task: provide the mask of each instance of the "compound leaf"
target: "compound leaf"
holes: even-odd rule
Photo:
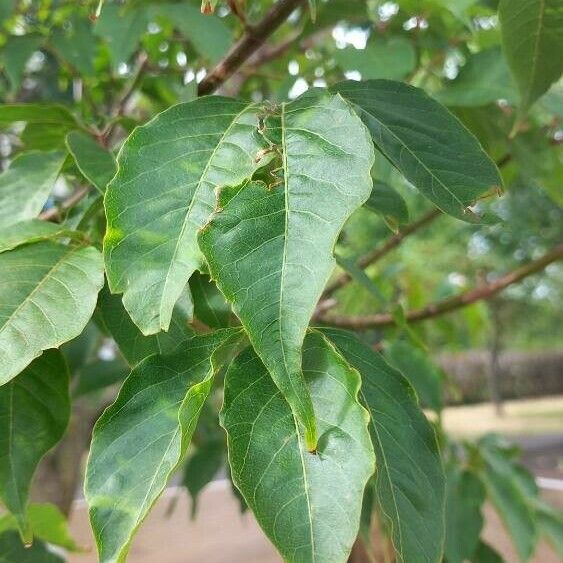
[[[316,561],[345,562],[358,532],[363,495],[366,484],[374,469],[374,456],[367,427],[368,415],[357,399],[360,382],[359,374],[351,369],[331,345],[319,333],[313,332],[306,337],[303,350],[303,371],[318,418],[319,441],[316,453],[309,452],[290,407],[274,384],[262,362],[252,349],[248,348],[232,362],[226,374],[224,406],[222,412],[222,423],[228,433],[228,448],[232,477],[265,532],[286,561],[312,562]]]

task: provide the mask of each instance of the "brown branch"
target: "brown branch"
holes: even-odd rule
[[[435,208],[424,215],[418,220],[406,226],[400,231],[391,237],[381,246],[375,249],[358,260],[357,266],[363,269],[381,259],[390,252],[402,243],[405,238],[418,231],[426,226],[442,215],[442,213],[439,209]],[[326,287],[323,298],[329,297],[337,290],[341,288],[351,281],[351,277],[348,273],[344,272]]]
[[[249,26],[240,39],[236,42],[225,56],[200,83],[198,89],[199,96],[213,93],[228,78],[258,49],[263,45],[266,40],[276,29],[282,25],[296,8],[303,5],[305,0],[278,0],[266,15],[255,25]]]
[[[358,260],[357,266],[363,269],[379,260],[402,243],[405,238],[423,228],[442,215],[440,209],[433,209],[415,222],[406,226],[398,233],[389,238],[381,247],[375,249]],[[347,273],[343,273],[335,280],[327,286],[323,294],[323,298],[329,297],[337,290],[341,288],[351,281],[351,276]],[[508,153],[495,162],[500,169],[511,161],[512,156]]]
[[[127,106],[131,98],[135,93],[137,88],[141,82],[148,65],[148,54],[141,50],[137,57],[135,70],[131,79],[122,92],[119,97],[110,113],[112,118],[116,118],[124,114]]]
[[[55,206],[42,212],[38,218],[42,220],[56,222],[60,221],[62,213],[72,208],[85,197],[89,194],[89,186],[84,186],[74,192],[58,206]]]
[[[488,300],[509,286],[519,282],[529,276],[543,270],[550,264],[563,258],[563,244],[560,244],[537,260],[532,261],[492,282],[484,284],[460,294],[406,313],[406,321],[411,322],[416,322],[437,317],[481,300]],[[320,316],[315,320],[334,326],[356,330],[363,330],[371,328],[384,327],[395,324],[393,315],[387,313],[362,316]]]

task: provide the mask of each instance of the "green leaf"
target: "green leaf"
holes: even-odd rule
[[[36,503],[28,505],[27,515],[30,528],[33,534],[34,539],[38,539],[64,548],[69,551],[76,552],[82,551],[71,536],[67,521],[65,517],[55,505],[46,503],[41,505]],[[0,519],[0,533],[9,530],[18,530],[17,519],[12,514],[5,514]]]
[[[332,341],[345,358],[363,377],[361,396],[371,415],[370,431],[378,463],[376,478],[376,490],[384,522],[391,531],[393,543],[399,557],[405,562],[416,561],[436,562],[441,561],[444,539],[444,510],[445,488],[444,476],[435,432],[418,405],[415,392],[407,380],[397,371],[389,366],[381,356],[350,333],[334,329],[323,329],[324,334]]]
[[[482,541],[480,541],[476,551],[470,563],[504,563],[502,556],[493,548],[488,544]]]
[[[552,83],[559,79],[563,70],[563,35],[561,31],[563,27],[563,6],[559,0],[501,0],[499,4],[499,19],[501,26],[503,46],[507,60],[521,94],[521,110],[525,111],[543,94],[548,90]]]
[[[54,124],[42,122],[28,122],[20,136],[20,140],[23,144],[26,151],[50,151],[55,149],[67,152],[67,148],[65,145],[65,139],[66,135],[73,127],[65,123],[60,123]]]
[[[0,551],[2,563],[64,563],[64,559],[51,551],[47,547],[43,542],[35,542],[30,546],[24,546],[16,532],[10,530],[0,534]]]
[[[2,48],[1,57],[4,66],[5,72],[10,82],[12,91],[15,92],[20,88],[22,78],[24,74],[26,64],[33,53],[38,50],[43,41],[42,37],[30,34],[18,36],[9,36],[5,44]]]
[[[317,10],[316,0],[308,0],[308,5],[311,18],[312,22],[316,22]]]
[[[303,370],[318,418],[319,439],[316,453],[309,452],[290,407],[274,384],[263,364],[250,347],[232,362],[226,374],[222,423],[228,434],[229,459],[233,479],[266,534],[286,561],[345,563],[358,532],[364,488],[374,469],[374,457],[367,426],[369,417],[356,399],[361,382],[359,376],[318,332],[306,336],[303,352]]]
[[[345,71],[355,70],[360,72],[362,79],[384,79],[401,80],[416,68],[416,54],[412,43],[407,39],[400,37],[392,37],[388,40],[378,39],[368,43],[365,49],[358,49],[351,47],[335,51],[334,56],[339,66]]]
[[[27,500],[31,481],[37,465],[46,452],[60,440],[66,428],[70,414],[70,404],[68,392],[69,378],[68,370],[63,357],[59,351],[49,349],[24,370],[19,376],[0,388],[0,500],[16,519],[23,539],[28,544],[33,538],[31,524],[27,516]]]
[[[506,454],[502,446],[494,435],[489,435],[480,440],[479,449],[485,465],[481,468],[481,476],[486,487],[488,496],[493,503],[511,536],[521,561],[527,561],[533,553],[538,539],[536,519],[529,498],[530,494],[538,495],[533,478],[524,480],[522,474],[514,463]]]
[[[69,238],[79,240],[83,237],[82,233],[70,230],[66,228],[62,225],[36,219],[32,219],[12,224],[4,227],[0,227],[0,253],[5,251],[12,250],[20,246],[45,240],[63,238]]]
[[[104,413],[95,425],[86,474],[85,493],[101,563],[124,561],[134,534],[163,490],[169,477],[185,455],[201,410],[212,386],[214,374],[218,368],[218,356],[240,339],[242,331],[226,329],[209,335],[197,336],[181,345],[175,353],[168,356],[151,356],[139,364],[126,380],[116,400]]]
[[[225,455],[225,445],[222,439],[206,441],[203,445],[197,447],[194,453],[189,458],[184,469],[183,482],[190,494],[192,499],[191,513],[193,519],[196,516],[197,508],[197,503],[199,495],[206,485],[210,483],[221,469],[223,467]]]
[[[109,50],[114,67],[116,67],[121,63],[127,63],[137,48],[141,37],[147,29],[148,19],[148,15],[145,9],[141,6],[130,7],[113,4],[108,4],[103,10],[94,27],[94,33],[103,39]]]
[[[267,119],[267,134],[276,138],[283,155],[283,182],[272,186],[257,182],[222,188],[219,193],[218,210],[200,233],[200,246],[206,257],[211,275],[241,320],[255,349],[306,430],[306,442],[312,450],[316,443],[314,414],[301,371],[301,347],[310,318],[335,264],[332,252],[339,233],[348,217],[367,199],[371,190],[370,170],[374,160],[372,144],[361,122],[341,97],[313,91],[293,102],[281,104],[278,113]]]
[[[154,8],[154,17],[163,16],[170,20],[173,24],[192,44],[196,51],[212,63],[217,63],[226,53],[234,41],[233,31],[226,25],[222,19],[216,16],[204,15],[194,6],[186,2],[173,4],[160,4]]]
[[[48,241],[22,247],[0,254],[0,267],[3,277],[0,287],[0,363],[2,370],[0,377],[0,386],[14,377],[45,349],[57,347],[80,334],[94,311],[98,292],[103,283],[103,269],[101,257],[98,251],[92,247],[70,247]]]
[[[536,509],[536,516],[540,533],[549,541],[558,555],[563,559],[563,513],[554,509],[550,506],[540,502]]]
[[[117,168],[115,161],[111,153],[100,146],[98,142],[89,135],[80,131],[72,131],[66,137],[66,144],[70,153],[73,157],[80,171],[86,179],[96,187],[100,193],[104,192],[108,183],[112,179],[116,172]]]
[[[99,359],[88,363],[79,370],[74,377],[73,396],[75,398],[91,393],[96,392],[121,382],[125,380],[129,373],[130,369],[128,364],[119,356],[113,360],[105,360]]]
[[[224,328],[237,324],[230,306],[218,289],[216,285],[210,280],[209,276],[195,272],[190,279],[190,288],[194,303],[194,314],[198,319],[209,327],[214,328]]]
[[[482,506],[485,500],[485,490],[479,478],[469,470],[462,469],[452,464],[448,467],[447,474],[446,503],[446,531],[445,556],[448,563],[463,563],[467,561],[471,561],[479,543],[479,539],[483,525],[483,517],[481,511]]]
[[[58,54],[64,61],[70,65],[72,71],[85,76],[92,76],[94,73],[94,62],[97,50],[96,39],[93,32],[91,23],[87,20],[75,16],[65,22],[65,28],[53,31],[51,37],[51,43]]]
[[[357,265],[354,259],[349,259],[336,254],[335,258],[337,263],[350,277],[354,281],[365,288],[370,294],[380,305],[385,304],[387,300],[376,283],[370,278],[362,268]]]
[[[59,151],[51,151],[49,152],[32,152],[22,154],[12,161],[11,166],[0,175],[0,226],[5,227],[29,219],[35,218],[41,211],[49,196],[66,157],[66,153]]]
[[[388,362],[402,373],[409,381],[417,393],[424,408],[429,408],[435,411],[436,413],[440,413],[443,407],[442,390],[442,377],[440,372],[432,363],[425,352],[418,348],[404,341],[396,340],[388,348],[385,355]]]
[[[398,232],[398,226],[407,223],[409,219],[409,213],[407,205],[402,196],[393,188],[389,184],[378,181],[374,181],[372,190],[369,198],[364,205],[366,208],[382,216],[390,226],[394,232]]]
[[[144,336],[130,318],[119,296],[112,295],[105,286],[100,293],[98,304],[98,310],[104,326],[113,337],[126,360],[133,367],[146,357],[155,353],[164,354],[172,352],[181,342],[194,335],[188,324],[191,314],[187,297],[178,302],[173,312],[170,326],[168,331],[149,336]]]
[[[0,4],[0,25],[4,24],[7,19],[11,17],[15,8],[16,0],[3,0]]]
[[[422,90],[401,83],[381,80],[361,82],[346,81],[332,88],[358,107],[359,113],[371,132],[375,145],[413,185],[445,212],[464,220],[471,220],[473,215],[467,210],[479,197],[502,186],[502,180],[496,166],[483,150],[474,136],[445,108],[429,97]]]
[[[500,47],[493,47],[470,56],[465,64],[461,69],[458,76],[453,80],[442,90],[435,93],[434,97],[440,102],[448,106],[467,107],[475,107],[494,103],[500,99],[504,99],[511,103],[517,102],[519,98],[508,67]]]
[[[519,133],[510,143],[510,153],[515,161],[520,165],[520,173],[525,179],[529,179],[547,192],[551,199],[563,208],[563,191],[561,187],[563,183],[563,146],[553,146],[545,135],[544,131],[536,129],[528,132]]]
[[[370,561],[376,561],[373,546],[373,521],[374,511],[376,507],[376,500],[375,481],[373,476],[369,481],[364,492],[360,522],[360,527],[359,536],[368,555]]]
[[[53,104],[31,103],[33,104],[8,104],[0,106],[0,124],[5,125],[21,121],[29,123],[39,123],[56,125],[63,124],[71,127],[75,127],[77,122],[68,109],[61,105]]]
[[[256,108],[235,100],[213,96],[178,105],[162,113],[144,126],[137,128],[126,141],[119,155],[120,169],[106,191],[105,203],[108,226],[104,247],[107,275],[112,294],[124,292],[123,301],[126,309],[145,335],[167,330],[174,305],[192,274],[203,263],[196,239],[197,232],[203,225],[215,206],[215,189],[222,185],[236,184],[251,176],[257,167],[256,155],[264,146],[256,133],[258,122]]]

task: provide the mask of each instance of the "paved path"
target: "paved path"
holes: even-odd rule
[[[173,488],[167,490],[137,534],[130,552],[128,563],[283,563],[263,534],[250,514],[240,515],[238,503],[231,494],[228,482],[221,480],[210,484],[203,493],[199,503],[200,510],[195,521],[190,521],[188,517],[190,502],[183,490],[179,494],[174,512],[167,517],[167,511],[178,490]],[[92,548],[88,554],[70,556],[69,563],[96,563],[97,559],[90,532],[84,502],[77,501],[71,524],[73,535],[80,544]],[[485,511],[486,523],[485,538],[504,555],[506,563],[518,563],[512,544],[506,535],[498,518],[492,509],[487,506]],[[532,563],[561,563],[559,559],[546,544],[540,544]],[[549,501],[563,508],[563,492],[549,493]]]

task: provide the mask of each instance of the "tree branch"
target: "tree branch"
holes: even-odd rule
[[[408,312],[405,319],[409,322],[416,322],[437,317],[481,300],[488,300],[507,287],[519,282],[525,278],[544,269],[550,264],[563,258],[563,242],[537,260],[532,261],[492,282],[477,287],[473,289],[415,310]],[[330,316],[318,315],[316,320],[333,326],[355,330],[363,330],[373,328],[389,326],[395,324],[394,318],[390,313],[361,316],[340,316],[336,315]]]
[[[212,93],[226,80],[259,48],[263,45],[266,40],[276,29],[282,25],[296,8],[304,4],[304,0],[278,0],[266,15],[255,25],[249,26],[240,39],[236,42],[225,56],[203,80],[199,85],[198,92],[200,96]]]
[[[381,246],[375,249],[358,260],[357,266],[363,269],[381,259],[390,252],[402,243],[405,238],[423,228],[442,215],[442,213],[439,209],[435,208],[424,215],[418,220],[406,226],[399,232],[392,236]],[[337,290],[341,288],[351,281],[351,277],[348,273],[344,272],[326,287],[323,298],[328,298]]]
[[[58,206],[54,206],[42,212],[38,218],[42,220],[56,222],[60,221],[63,212],[68,210],[75,206],[79,202],[88,195],[90,186],[83,186],[75,191]]]

